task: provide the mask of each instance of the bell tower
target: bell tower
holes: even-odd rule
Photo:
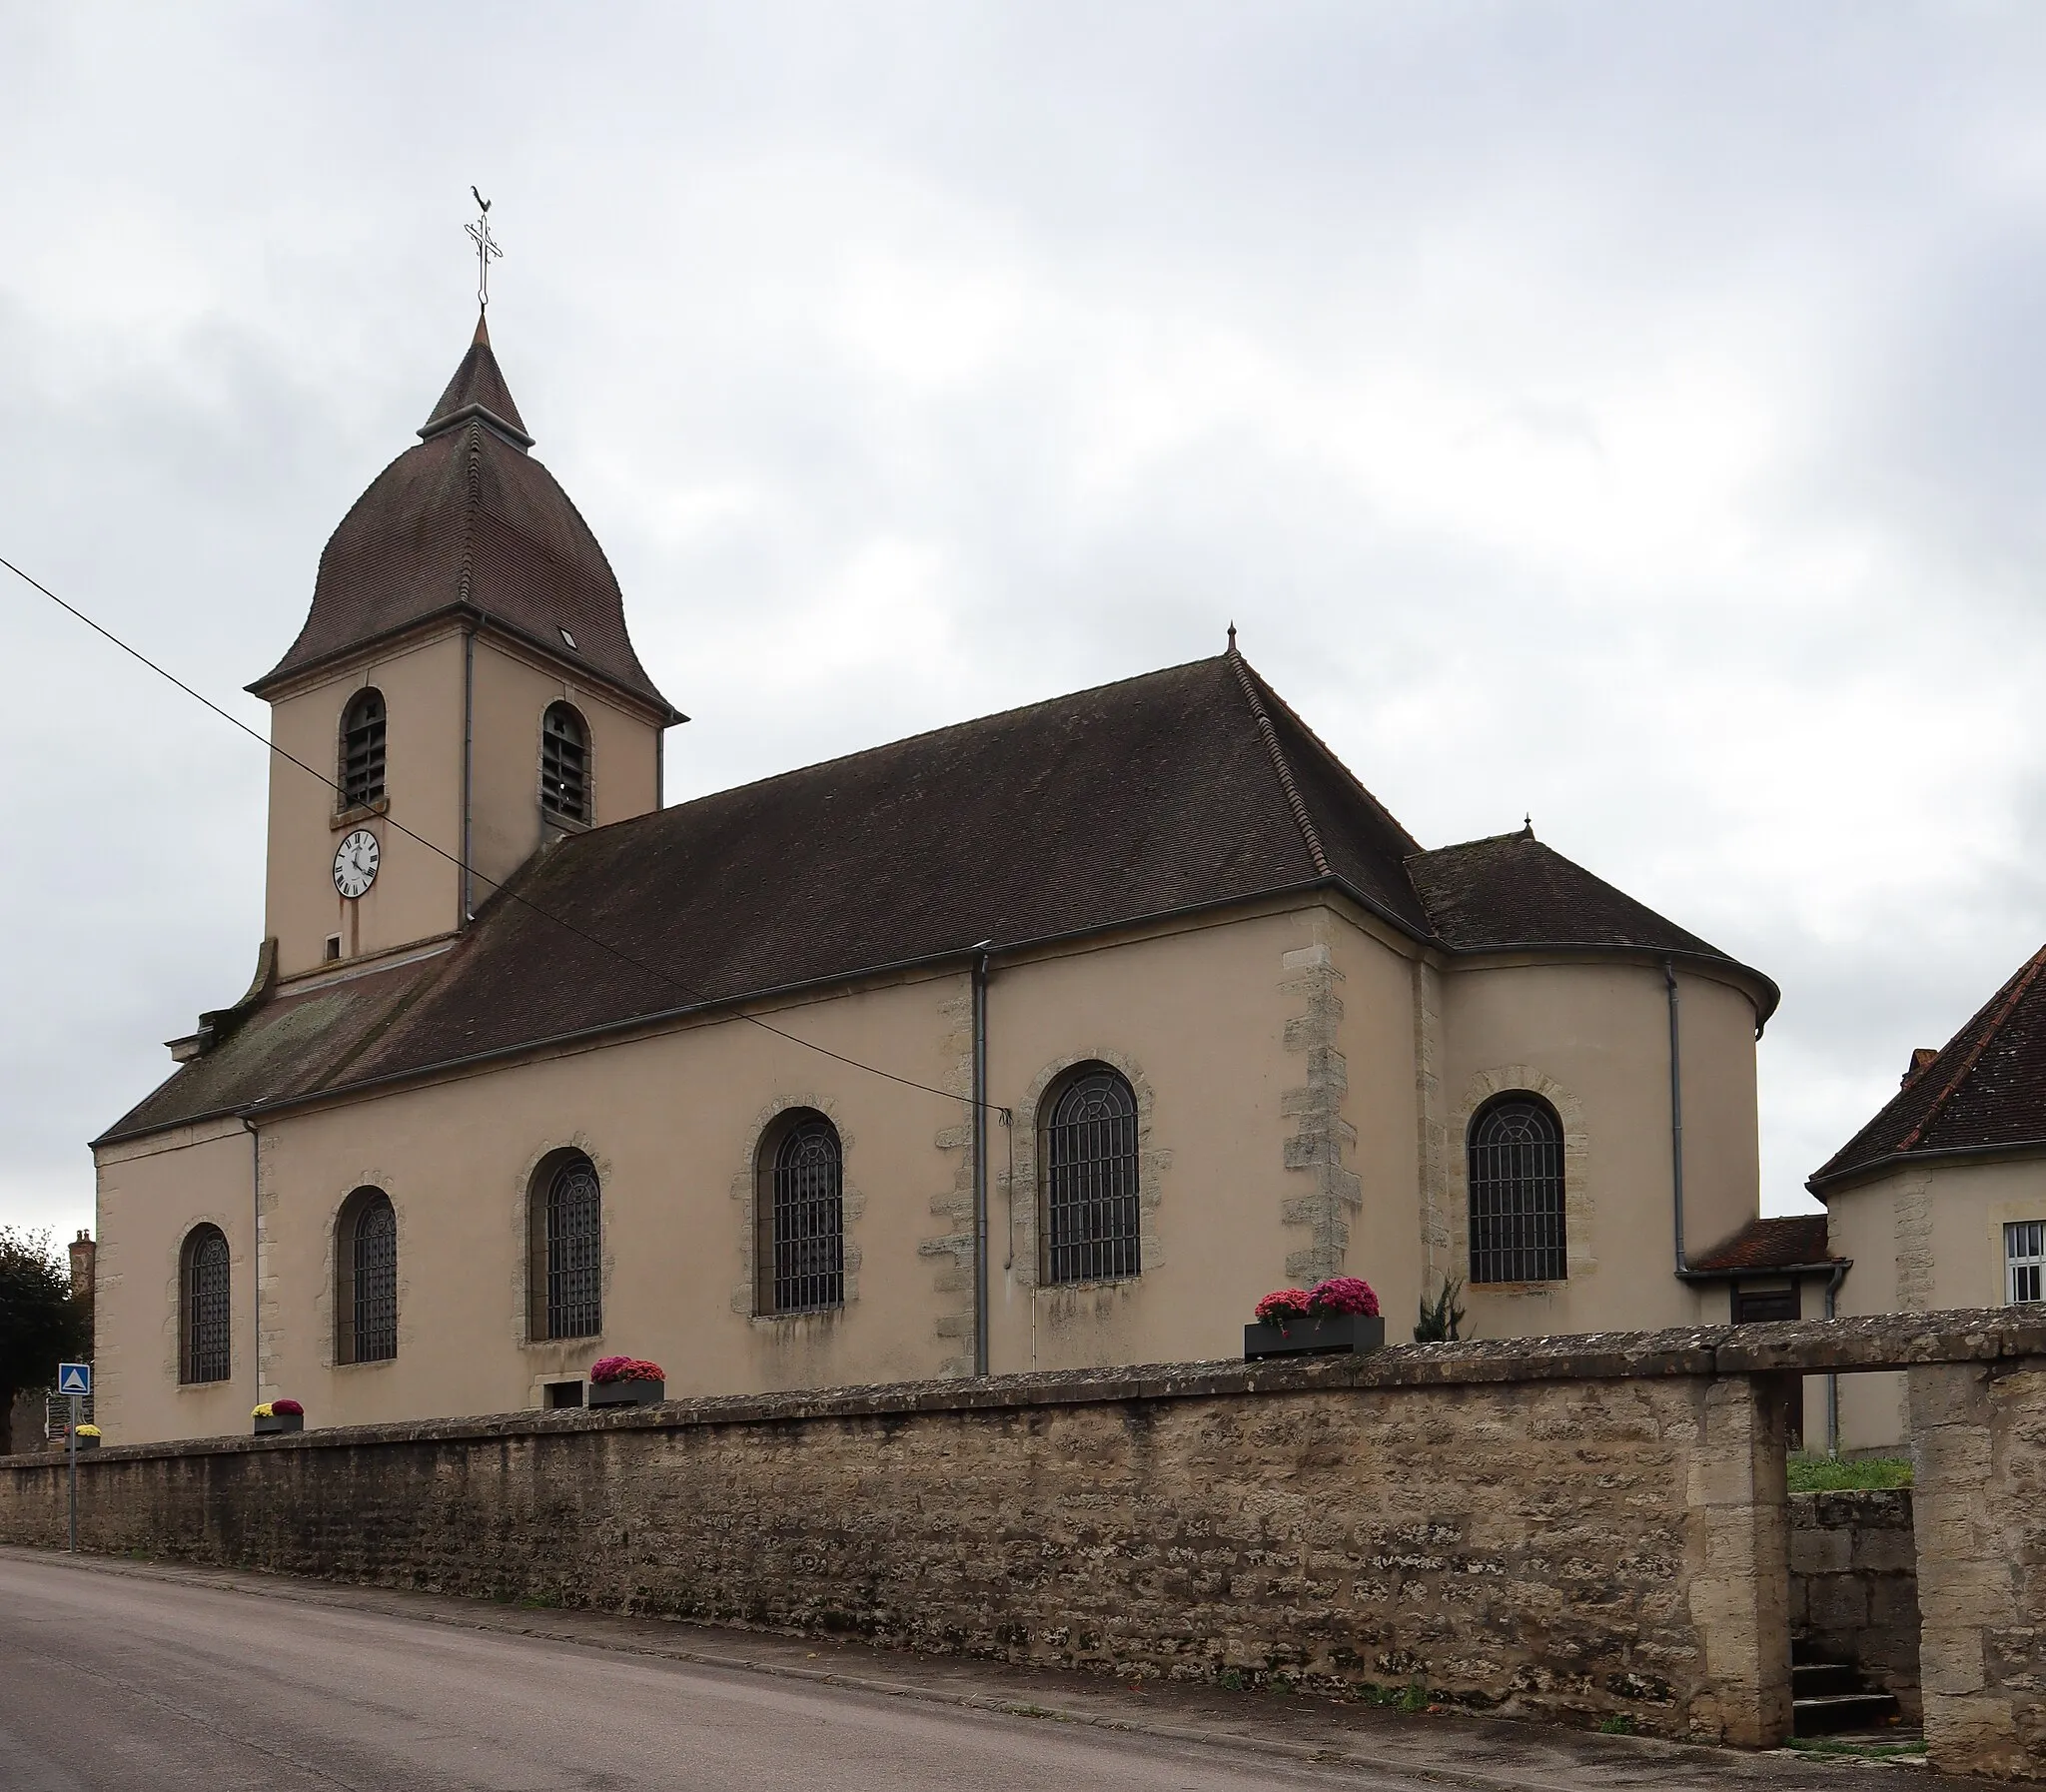
[[[654,686],[630,643],[618,583],[594,535],[532,448],[480,316],[473,340],[414,445],[387,465],[349,511],[322,551],[312,604],[299,635],[277,666],[247,688],[272,705],[272,741],[324,777],[272,755],[266,918],[281,980],[405,951],[462,932],[475,912],[546,839],[633,816],[660,805],[663,729],[685,719]]]

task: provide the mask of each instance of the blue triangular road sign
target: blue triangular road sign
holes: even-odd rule
[[[87,1363],[59,1363],[57,1391],[61,1394],[91,1395],[91,1365]]]

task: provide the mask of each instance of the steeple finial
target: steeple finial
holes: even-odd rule
[[[1228,624],[1227,635],[1227,652],[1232,653],[1237,652],[1237,629],[1232,619]]]
[[[479,219],[465,227],[475,244],[479,265],[479,281],[478,296],[480,308],[479,336],[487,343],[488,337],[482,335],[482,314],[487,311],[489,300],[488,284],[491,261],[502,259],[503,252],[491,232],[488,217],[492,203],[482,197],[477,187],[472,185],[472,193],[481,209]]]

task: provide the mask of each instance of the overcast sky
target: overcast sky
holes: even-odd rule
[[[428,414],[473,325],[470,183],[495,201],[494,340],[529,430],[612,556],[642,660],[693,721],[669,738],[669,796],[687,796],[934,725],[1218,651],[1232,617],[1249,656],[1426,845],[1520,825],[1780,982],[1784,1003],[1760,1049],[1765,1212],[1801,1206],[1803,1179],[1892,1092],[1911,1047],[1942,1042],[2041,941],[2046,837],[2046,6],[1988,5],[1198,4],[112,7],[0,3],[0,550],[260,727],[267,712],[239,688],[274,663],[302,621],[324,537]],[[11,580],[0,588],[9,777],[0,901],[0,1223],[89,1225],[93,1176],[84,1143],[170,1071],[161,1044],[245,987],[262,929],[264,752]]]

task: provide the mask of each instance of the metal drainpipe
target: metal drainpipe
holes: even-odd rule
[[[1836,1370],[1827,1373],[1826,1405],[1827,1451],[1829,1457],[1837,1457],[1839,1450],[1839,1376]],[[1830,1321],[1836,1317],[1836,1297],[1849,1267],[1842,1263],[1831,1271],[1824,1295],[1824,1318]]]
[[[252,1239],[250,1259],[253,1329],[251,1339],[251,1359],[256,1394],[253,1404],[263,1404],[262,1376],[260,1355],[261,1340],[260,1232],[261,1218],[260,1161],[260,1136],[258,1126],[243,1116],[242,1123],[250,1138],[252,1147]]]
[[[1667,1000],[1669,1050],[1672,1211],[1675,1274],[1681,1279],[1689,1275],[1685,1243],[1679,1007],[1677,981],[1671,960],[1665,959],[1663,967]]]
[[[987,1133],[987,994],[988,954],[981,950],[974,959],[971,976],[972,1008],[973,1192],[974,1374],[981,1377],[989,1374],[988,1191],[986,1169]]]

